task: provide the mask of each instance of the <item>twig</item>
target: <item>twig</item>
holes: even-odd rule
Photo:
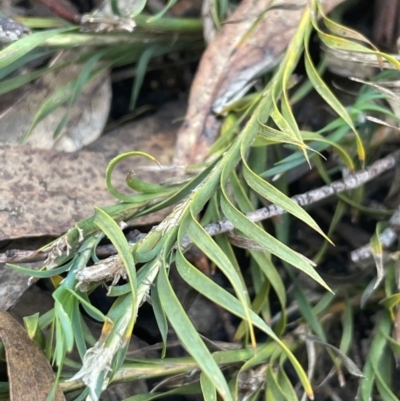
[[[381,174],[393,168],[400,159],[400,150],[378,160],[365,169],[347,175],[343,180],[339,180],[319,188],[295,196],[290,198],[296,203],[302,206],[310,205],[333,195],[359,187],[375,178]],[[46,259],[47,253],[38,253],[37,251],[9,250],[4,253],[0,253],[0,263],[21,263],[42,260]],[[254,222],[259,222],[287,212],[283,209],[273,204],[246,214],[247,218]],[[231,231],[236,228],[230,221],[223,219],[221,221],[207,225],[205,229],[210,236],[213,236]],[[116,253],[115,248],[111,245],[104,245],[97,248],[97,252],[98,256],[108,256]],[[134,240],[128,241],[131,246],[146,235],[135,230],[134,234]],[[185,236],[182,241],[182,246],[186,247],[191,244],[191,240]],[[400,213],[396,220],[400,228]],[[395,214],[391,219],[395,219]]]
[[[393,244],[398,237],[400,233],[400,206],[398,206],[394,213],[389,222],[390,227],[386,228],[379,236],[382,247],[386,249],[393,245]],[[370,244],[367,244],[351,252],[351,258],[352,262],[357,263],[372,258],[372,250]]]
[[[11,249],[0,254],[0,263],[28,263],[46,260],[48,256],[48,252],[40,252],[36,250],[33,251],[29,250],[25,250]],[[96,250],[96,255],[99,257],[107,257],[116,254],[117,252],[114,246],[110,244],[98,246]],[[128,242],[132,245],[144,237],[146,234],[141,233],[139,230],[133,230],[128,232],[126,237],[127,237]]]

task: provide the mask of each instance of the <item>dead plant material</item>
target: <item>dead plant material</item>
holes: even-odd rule
[[[10,389],[10,401],[44,401],[51,391],[55,380],[55,374],[45,356],[35,343],[31,340],[20,324],[7,312],[0,310],[0,338],[4,345],[6,353],[8,374]],[[64,395],[60,388],[57,388],[52,399],[55,401],[65,401]]]

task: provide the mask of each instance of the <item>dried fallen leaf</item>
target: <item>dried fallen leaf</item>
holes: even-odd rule
[[[175,159],[175,163],[181,165],[200,163],[206,158],[208,150],[216,138],[220,127],[220,122],[217,116],[226,105],[244,94],[250,87],[255,78],[275,67],[292,37],[297,27],[305,6],[306,2],[302,0],[282,0],[274,2],[273,7],[255,27],[253,25],[256,20],[270,5],[270,0],[244,0],[228,20],[232,23],[225,24],[219,33],[207,48],[203,55],[191,89],[188,108],[185,120],[178,134]],[[323,4],[327,13],[344,0],[325,0]]]
[[[0,144],[0,166],[2,178],[0,185],[2,196],[0,200],[0,219],[2,226],[0,230],[0,239],[14,238],[23,236],[58,235],[67,230],[71,225],[72,221],[78,221],[85,215],[90,215],[94,204],[105,205],[111,201],[104,184],[104,169],[107,161],[102,156],[85,152],[69,153],[33,148],[29,146],[22,146],[6,144]]]
[[[5,349],[7,362],[7,367],[10,390],[10,401],[45,401],[50,392],[55,381],[55,375],[50,364],[42,352],[37,346],[29,337],[21,325],[7,312],[0,310],[0,337]],[[61,389],[57,388],[53,401],[66,401]]]

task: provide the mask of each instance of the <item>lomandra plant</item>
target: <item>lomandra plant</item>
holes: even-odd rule
[[[126,184],[136,192],[132,196],[119,193],[111,184],[112,171],[119,161],[128,157],[145,157],[154,160],[151,155],[135,152],[120,155],[111,162],[106,173],[108,189],[120,202],[107,208],[95,208],[94,216],[79,222],[64,235],[41,250],[49,255],[40,272],[13,265],[14,269],[39,278],[66,274],[53,293],[54,309],[37,319],[42,330],[49,327],[52,334],[47,341],[46,354],[57,367],[61,386],[66,392],[82,389],[82,396],[95,401],[111,382],[194,374],[195,379],[172,389],[160,386],[156,392],[129,397],[125,401],[152,400],[166,395],[202,394],[205,400],[255,400],[263,394],[266,400],[297,400],[314,394],[312,382],[315,372],[315,358],[325,348],[334,373],[343,378],[343,368],[359,379],[358,394],[360,400],[370,400],[378,393],[383,400],[397,399],[391,387],[391,375],[382,375],[381,368],[391,362],[390,344],[397,353],[399,345],[391,336],[398,297],[390,281],[394,276],[395,265],[388,266],[383,306],[368,358],[362,366],[348,356],[354,331],[353,310],[359,305],[357,295],[347,297],[338,289],[330,288],[315,269],[316,263],[289,246],[288,215],[300,220],[327,240],[344,214],[346,204],[363,209],[360,200],[343,191],[359,187],[381,168],[392,168],[397,159],[390,157],[359,174],[354,171],[367,167],[361,116],[374,109],[398,118],[375,102],[384,97],[371,88],[363,89],[353,107],[345,108],[322,79],[309,53],[310,34],[315,33],[329,50],[372,54],[381,65],[383,59],[399,70],[400,64],[395,57],[380,52],[361,35],[338,24],[325,16],[318,2],[313,0],[305,6],[301,20],[280,64],[270,77],[265,87],[246,101],[227,107],[228,117],[233,119],[212,149],[208,162],[200,167],[198,174],[180,184],[166,185],[145,183],[130,174]],[[235,336],[240,348],[212,351],[196,330],[175,293],[169,279],[170,269],[175,269],[186,283],[199,293],[240,320]],[[303,207],[301,199],[287,197],[285,181],[270,182],[267,178],[280,176],[306,162],[315,165],[320,175],[339,197],[329,232],[325,234]],[[294,69],[303,57],[308,81],[339,117],[317,133],[300,130],[292,110],[290,94]],[[142,304],[150,299],[164,348],[160,359],[135,360],[127,352],[132,332]],[[172,206],[174,210],[149,232],[129,243],[122,232],[121,223]],[[0,60],[14,61],[28,50],[20,42],[29,43],[28,51],[51,37],[53,41],[62,43],[68,32],[49,33],[44,31],[15,43],[0,53]],[[191,247],[197,247],[225,277],[233,291],[228,291],[195,267],[186,256]],[[332,185],[330,173],[321,161],[322,151],[336,153],[340,161],[350,172],[346,180]],[[107,294],[115,300],[106,316],[91,304],[88,294],[104,282],[111,283]],[[342,318],[342,332],[339,344],[330,344],[324,325],[330,312]],[[168,343],[167,334],[170,325],[189,356],[178,358],[164,357]],[[306,274],[326,292],[315,300],[310,300],[297,278]],[[82,317],[82,309],[94,319],[103,322],[102,334],[93,345],[89,342],[91,334]],[[246,281],[232,244],[246,248],[252,281]],[[103,260],[96,258],[96,247],[105,236],[111,241],[118,253]],[[267,232],[260,220],[288,213],[274,235]],[[81,367],[72,375],[63,369],[69,363],[68,354],[76,347],[81,358]],[[295,330],[287,321],[292,312],[287,302],[289,286],[296,300],[295,308],[300,317]],[[282,148],[286,153],[274,167],[268,162],[267,154],[282,154]],[[271,295],[278,301],[280,311],[272,316]],[[305,347],[309,351],[308,366],[300,356]],[[260,198],[272,205],[257,210]],[[315,257],[319,262],[324,257],[325,245]]]

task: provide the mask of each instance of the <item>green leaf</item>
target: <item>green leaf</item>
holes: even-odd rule
[[[347,354],[353,342],[353,335],[354,327],[353,312],[351,304],[346,296],[345,301],[345,307],[341,317],[343,330],[339,348],[344,354]]]
[[[282,280],[276,268],[273,264],[270,255],[265,252],[253,251],[249,250],[250,254],[271,284],[275,291],[281,304],[282,311],[286,308],[286,290]],[[247,195],[243,187],[244,183],[240,181],[235,173],[232,173],[230,182],[232,186],[234,196],[240,210],[245,213],[255,210]],[[261,223],[257,224],[261,227]]]
[[[285,143],[296,146],[300,149],[308,150],[312,150],[312,148],[308,147],[304,142],[292,137],[292,136],[288,135],[281,131],[264,124],[260,123],[260,132],[258,136],[252,146],[264,146],[270,144]]]
[[[40,327],[39,324],[39,313],[35,313],[34,315],[28,316],[23,317],[24,326],[26,330],[29,337],[43,350],[45,350],[46,346],[46,339],[43,332]],[[1,350],[0,352],[0,359],[1,357]]]
[[[70,262],[60,267],[48,270],[42,270],[38,271],[34,269],[30,268],[28,268],[13,264],[7,264],[7,266],[12,268],[22,274],[34,277],[43,278],[47,278],[59,275],[65,272],[71,268],[72,262]]]
[[[360,301],[360,305],[363,309],[371,297],[374,293],[376,288],[377,277],[374,277],[365,288],[363,292]]]
[[[335,295],[332,293],[325,293],[321,298],[317,304],[313,307],[313,313],[317,315],[318,315],[326,310],[332,303],[335,299]]]
[[[152,17],[147,20],[150,24],[151,23],[158,20],[159,19],[175,4],[177,0],[168,0],[168,2],[162,10],[158,12],[155,16]]]
[[[66,291],[63,287],[59,287],[53,294],[53,297],[55,301],[54,307],[59,327],[56,331],[59,336],[62,333],[63,342],[59,345],[65,344],[65,351],[71,352],[74,344],[74,329],[71,321],[73,306],[77,301],[73,296]],[[60,359],[56,361],[60,364]]]
[[[383,336],[384,336],[393,352],[394,356],[396,356],[400,354],[400,343],[388,335],[388,334],[381,332]]]
[[[343,50],[350,52],[356,52],[374,55],[376,56],[379,63],[379,58],[383,58],[387,60],[391,64],[398,69],[400,69],[400,62],[394,57],[386,53],[381,52],[377,52],[355,42],[351,41],[331,35],[325,33],[319,30],[318,35],[322,42],[327,46],[333,49]]]
[[[277,378],[272,369],[272,367],[270,363],[267,368],[266,375],[266,399],[268,400],[279,401],[286,401],[286,399],[285,395],[283,391],[280,387]]]
[[[288,93],[288,87],[291,81],[293,72],[303,51],[303,43],[304,37],[307,37],[311,29],[310,20],[310,15],[306,7],[303,13],[296,30],[289,45],[284,58],[280,65],[279,69],[275,76],[272,92],[273,100],[272,98],[273,106],[271,116],[279,128],[284,132],[303,143],[297,123],[295,119],[290,105]],[[279,97],[282,92],[281,103],[282,114],[277,110],[276,101]],[[301,148],[305,157],[308,162],[308,156],[305,147]],[[243,147],[242,149],[242,156],[244,160]]]
[[[342,159],[345,164],[350,170],[354,171],[355,169],[353,159],[349,153],[344,148],[334,141],[330,140],[327,138],[317,133],[306,131],[301,131],[301,134],[304,140],[307,141],[313,140],[314,141],[322,142],[333,148],[338,154]]]
[[[76,87],[77,82],[78,78],[69,82],[65,85],[49,96],[43,103],[36,114],[32,123],[30,127],[22,139],[22,143],[25,143],[29,136],[32,132],[36,125],[55,110],[69,100],[73,94]],[[87,81],[88,82],[94,79],[99,75],[104,73],[108,67],[101,67],[91,72],[90,76]]]
[[[355,134],[356,141],[359,159],[363,162],[365,161],[365,152],[363,144],[361,139],[356,129],[350,116],[345,108],[339,100],[335,96],[322,79],[319,75],[311,59],[308,48],[308,37],[305,40],[305,65],[307,74],[311,82],[315,89],[320,95],[332,108],[349,126]]]
[[[223,308],[242,319],[246,319],[246,315],[239,300],[215,283],[199,271],[185,259],[179,247],[176,258],[176,265],[179,273],[186,282],[204,296]],[[313,391],[306,374],[298,361],[284,343],[280,340],[269,326],[256,314],[252,311],[249,312],[252,320],[252,324],[257,327],[265,333],[278,344],[291,362],[307,394],[312,397]]]
[[[276,188],[272,185],[258,176],[250,169],[245,161],[243,161],[243,175],[246,181],[251,188],[260,195],[289,213],[295,216],[307,224],[330,242],[330,240],[323,232],[311,216],[300,206]]]
[[[216,388],[223,400],[233,401],[232,397],[225,379],[220,369],[212,357],[210,353],[198,334],[186,313],[179,302],[170,284],[164,266],[160,271],[157,282],[160,298],[166,315],[172,326],[175,330],[177,335],[188,352],[197,362],[205,375],[209,378]]]
[[[51,55],[52,51],[49,49],[44,49],[39,47],[26,54],[4,68],[0,69],[0,79],[2,80],[25,65],[35,60]],[[17,75],[16,79],[20,78]],[[8,82],[5,80],[1,82]]]
[[[67,111],[62,119],[58,125],[53,135],[54,138],[57,138],[68,121],[70,114],[71,109],[78,99],[84,89],[85,85],[90,81],[92,71],[100,59],[104,54],[105,50],[94,54],[86,63],[83,67],[77,79],[70,98],[68,107]]]
[[[288,156],[277,162],[277,165],[269,169],[265,172],[259,175],[264,178],[276,175],[287,171],[292,169],[301,164],[304,163],[304,158],[300,152],[296,152]],[[333,127],[339,124],[339,126],[334,133],[328,136],[327,139],[333,142],[339,142],[348,132],[348,127],[340,117],[330,126]],[[320,152],[330,147],[328,143],[322,143],[314,142],[310,144],[312,148]],[[321,130],[317,133],[321,134],[325,131]],[[311,158],[315,158],[315,154],[310,156]],[[317,157],[316,160],[320,160]]]
[[[250,316],[250,303],[247,289],[237,272],[227,257],[196,220],[192,214],[191,217],[191,222],[187,231],[187,233],[197,247],[222,271],[233,287],[238,298],[242,304],[247,317],[246,319],[253,346],[255,346],[255,340],[254,331],[252,327]]]
[[[142,85],[148,64],[152,57],[165,53],[165,46],[161,47],[163,46],[157,44],[146,47],[141,55],[137,63],[136,68],[137,72],[133,87],[129,106],[129,110],[134,110],[139,93],[139,92]]]
[[[322,16],[322,20],[325,25],[333,34],[358,41],[364,42],[368,44],[376,51],[379,49],[370,41],[363,35],[356,31],[344,26],[339,24],[326,16],[323,7],[318,6],[318,10]]]
[[[131,290],[132,304],[132,313],[131,326],[133,326],[134,321],[135,321],[138,307],[137,302],[137,282],[135,264],[129,245],[121,229],[115,221],[103,210],[99,208],[95,208],[95,217],[94,222],[108,237],[116,249],[120,258],[121,258],[124,264],[129,280]]]
[[[380,301],[379,304],[383,305],[386,308],[390,310],[391,309],[395,307],[400,301],[400,293],[396,293]]]
[[[264,312],[262,316],[269,325],[271,320],[270,313],[270,291],[271,285],[268,280],[264,280],[262,286],[258,290],[256,297],[252,300],[251,308],[255,313],[259,314],[267,309],[268,316],[266,317]],[[234,339],[239,340],[243,338],[246,333],[246,327],[243,320],[238,327],[235,334]],[[282,334],[283,330],[280,330],[276,332],[278,335]],[[258,282],[253,279],[253,282],[257,283]]]
[[[195,383],[197,384],[192,384],[178,387],[168,391],[162,393],[158,392],[159,393],[153,393],[139,394],[128,398],[123,401],[150,401],[162,398],[169,396],[180,395],[186,395],[199,394],[201,390],[199,384]]]
[[[106,316],[99,310],[91,304],[86,294],[82,294],[83,296],[79,295],[77,292],[70,288],[66,288],[66,290],[72,294],[81,304],[87,313],[94,319],[100,322],[104,322],[106,320]]]
[[[329,228],[327,235],[331,237],[335,230],[337,226],[345,214],[346,208],[345,202],[339,200],[335,209],[335,212],[331,220]],[[323,258],[328,248],[328,242],[324,242],[322,246],[319,250],[317,254],[313,257],[313,261],[317,264],[319,264]]]
[[[159,292],[157,286],[153,286],[151,289],[151,297],[153,310],[162,340],[163,344],[163,348],[161,353],[161,357],[164,358],[166,354],[167,345],[168,325],[165,313],[159,296]]]
[[[372,393],[374,385],[376,379],[375,376],[370,359],[368,359],[364,366],[363,374],[365,378],[363,379],[362,379],[360,387],[358,392],[360,397],[361,397],[361,401],[369,401],[373,399],[372,397]]]
[[[263,230],[241,213],[227,200],[225,196],[221,196],[221,202],[222,210],[229,221],[249,238],[257,242],[267,250],[288,263],[296,267],[308,275],[324,287],[330,291],[332,291],[312,267],[313,263],[302,255],[292,250],[288,247]]]
[[[117,16],[121,16],[121,12],[120,12],[118,4],[118,0],[110,0],[110,4],[111,8],[113,14]]]
[[[2,95],[20,87],[36,79],[49,72],[65,67],[69,63],[59,63],[61,64],[56,64],[52,66],[40,69],[30,72],[23,74],[18,75],[18,76],[1,81],[0,91],[0,95]]]
[[[71,319],[72,326],[74,329],[74,336],[76,347],[80,357],[82,361],[87,350],[85,339],[83,333],[83,328],[82,324],[83,318],[80,311],[78,302],[74,302]]]
[[[169,197],[153,206],[148,207],[142,212],[138,212],[135,216],[139,217],[165,208],[176,204],[193,193],[195,189],[199,187],[203,182],[216,167],[221,158],[219,156],[218,158],[205,167],[197,176],[181,187],[177,190],[172,193]]]
[[[118,199],[125,202],[129,202],[135,200],[135,196],[128,196],[117,191],[112,184],[111,179],[112,174],[113,170],[118,163],[126,158],[131,157],[144,157],[152,161],[157,162],[157,160],[152,156],[146,153],[137,151],[132,151],[134,152],[129,152],[121,154],[112,159],[109,163],[106,170],[106,182],[107,188],[111,195],[112,195]]]
[[[268,364],[271,358],[271,357],[276,350],[276,345],[273,343],[268,343],[259,349],[256,354],[252,357],[246,362],[243,365],[240,370],[240,373],[244,372],[255,367],[256,366],[263,364]]]
[[[133,3],[134,7],[131,11],[131,17],[134,18],[140,14],[142,14],[141,13],[145,7],[147,2],[147,0],[140,0]]]
[[[387,345],[387,341],[385,337],[390,335],[390,331],[392,330],[392,326],[389,313],[385,312],[382,316],[378,324],[378,330],[373,338],[367,363],[364,366],[364,374],[365,378],[361,385],[361,393],[363,401],[367,401],[371,398],[366,398],[371,395],[374,381],[377,385],[379,392],[384,396],[384,400],[393,401],[398,401],[397,397],[392,392],[386,381],[391,379],[388,377],[383,377],[382,372],[382,364],[389,364],[393,362],[388,359],[388,355],[385,350]]]
[[[286,397],[287,401],[298,401],[298,399],[295,391],[291,382],[287,376],[284,369],[283,370],[282,368],[278,370],[278,382]]]
[[[297,285],[295,289],[295,297],[300,310],[302,315],[310,326],[314,332],[314,333],[318,335],[323,342],[327,342],[326,336],[323,328],[319,320],[315,314],[314,314],[310,304],[301,286]]]
[[[273,101],[273,108],[271,111],[271,117],[274,122],[282,133],[282,138],[286,143],[291,139],[293,143],[297,143],[301,144],[302,142],[299,132],[298,127],[295,133],[288,122],[284,117],[279,110],[274,98]],[[278,136],[274,137],[277,139]],[[270,134],[272,133],[270,130]],[[266,127],[268,126],[263,126]]]
[[[204,401],[217,401],[217,396],[216,389],[212,381],[202,372],[200,376],[200,383],[202,391],[202,394],[204,398]]]
[[[69,27],[65,28],[52,30],[47,30],[43,32],[37,32],[22,38],[15,42],[9,45],[0,51],[0,70],[17,60],[24,55],[38,46],[44,43],[47,39],[55,36],[61,33],[69,31],[76,29],[75,27]]]

